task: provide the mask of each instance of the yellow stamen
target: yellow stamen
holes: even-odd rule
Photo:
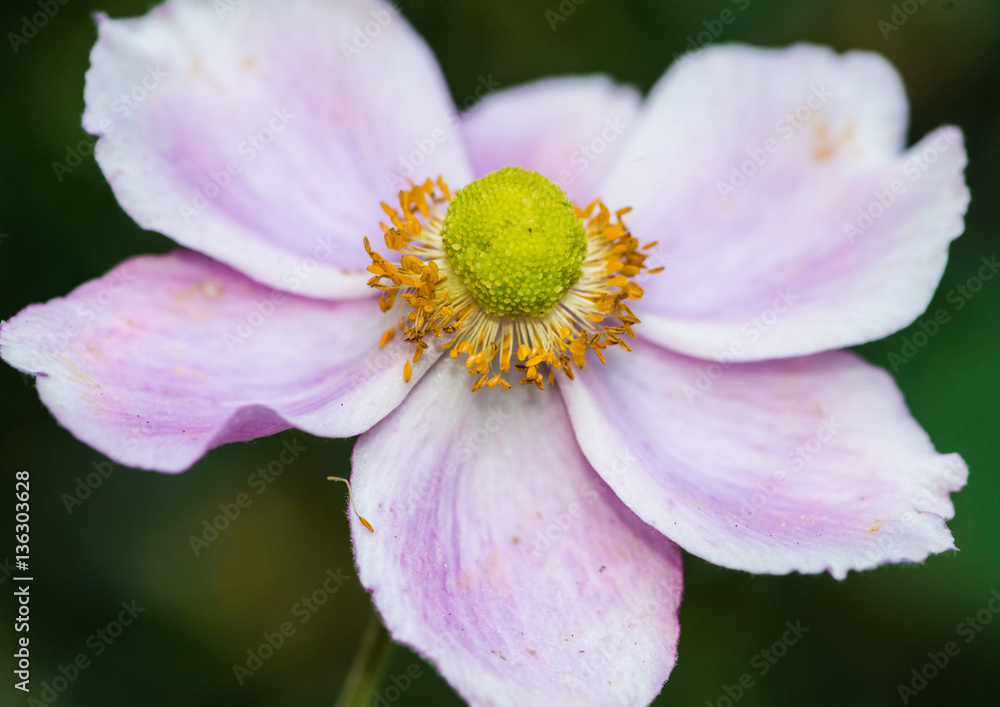
[[[599,199],[573,211],[583,226],[588,243],[580,277],[549,310],[537,316],[497,316],[482,307],[450,265],[444,253],[441,230],[453,194],[442,177],[399,192],[399,208],[381,205],[391,224],[382,223],[385,245],[400,254],[399,263],[391,263],[373,250],[367,237],[363,243],[371,260],[369,285],[381,291],[380,308],[384,313],[399,305],[395,324],[383,334],[381,346],[391,340],[397,328],[402,332],[404,341],[414,346],[413,363],[419,362],[428,337],[441,340],[440,346],[454,359],[464,355],[467,372],[476,379],[472,389],[510,387],[508,379],[513,355],[519,362],[512,367],[522,374],[521,384],[533,384],[541,390],[555,383],[556,369],[572,380],[574,367],[583,369],[587,351],[592,351],[602,364],[606,361],[603,349],[613,345],[630,352],[626,338],[635,338],[634,325],[639,323],[626,301],[641,299],[644,289],[632,279],[644,272],[661,272],[663,267],[647,269],[645,252],[656,243],[641,247],[621,219],[631,209],[621,208],[613,215]],[[412,367],[409,358],[404,366],[404,381],[412,379]]]
[[[351,506],[362,525],[372,533],[374,533],[374,529],[367,519],[359,514],[354,503],[350,483],[346,478],[331,476],[326,478],[329,480],[344,482],[348,489],[349,499]]]

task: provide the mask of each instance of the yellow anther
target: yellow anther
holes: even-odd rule
[[[392,264],[373,251],[367,238],[363,242],[371,261],[369,285],[383,292],[378,304],[384,313],[400,305],[396,326],[382,334],[380,347],[391,341],[398,327],[406,343],[413,345],[412,364],[420,361],[428,339],[445,339],[438,344],[454,360],[464,355],[466,368],[475,379],[474,389],[502,387],[510,390],[511,358],[516,355],[523,384],[532,384],[541,390],[555,383],[557,369],[572,381],[575,368],[584,368],[587,352],[592,350],[600,362],[605,363],[604,349],[612,345],[631,350],[624,337],[635,338],[634,325],[640,323],[625,302],[643,297],[643,288],[631,279],[643,272],[661,272],[663,267],[647,269],[645,252],[656,243],[641,248],[621,219],[628,207],[612,213],[599,199],[572,212],[582,222],[587,244],[580,277],[560,294],[552,308],[537,315],[507,315],[487,312],[449,264],[442,240],[442,224],[454,196],[441,177],[400,192],[398,209],[382,205],[392,225],[383,229],[386,246],[400,253],[399,263]],[[404,365],[404,381],[412,380],[412,365],[409,357]]]
[[[372,533],[374,533],[374,529],[367,519],[359,514],[353,500],[353,495],[352,495],[350,482],[347,479],[340,477],[331,476],[326,478],[329,480],[344,482],[348,489],[349,499],[351,506],[362,525]]]

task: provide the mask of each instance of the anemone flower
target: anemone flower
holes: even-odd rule
[[[643,705],[653,700],[676,662],[682,549],[721,566],[755,573],[828,572],[837,577],[891,562],[916,562],[955,546],[945,522],[968,472],[958,455],[938,455],[887,373],[840,348],[884,337],[913,321],[929,305],[968,204],[961,133],[944,126],[906,150],[907,103],[898,73],[880,56],[804,45],[778,50],[733,46],[710,47],[672,67],[645,97],[600,75],[557,78],[487,93],[471,112],[456,114],[433,54],[393,6],[382,3],[170,0],[137,20],[98,18],[99,34],[86,79],[84,128],[99,137],[94,154],[122,207],[140,226],[168,235],[183,248],[166,255],[136,257],[60,299],[29,307],[0,328],[0,354],[10,365],[36,376],[40,399],[75,436],[125,465],[167,472],[185,471],[212,447],[296,428],[325,437],[359,436],[353,456],[353,501],[375,529],[351,521],[358,572],[392,636],[422,653],[467,701],[479,705]]]

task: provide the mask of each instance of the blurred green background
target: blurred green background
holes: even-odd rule
[[[368,621],[372,606],[356,579],[348,536],[344,488],[325,481],[327,474],[347,475],[350,440],[324,440],[293,432],[215,450],[188,472],[174,477],[118,467],[84,503],[68,511],[61,497],[105,459],[60,428],[39,402],[31,381],[6,366],[0,368],[0,460],[3,518],[9,518],[14,471],[31,470],[34,586],[31,643],[34,686],[51,680],[81,652],[93,659],[55,702],[59,705],[333,705]],[[892,2],[752,0],[718,40],[778,46],[801,40],[882,52],[900,69],[912,106],[911,142],[942,123],[959,124],[967,135],[972,206],[933,305],[951,312],[951,322],[895,374],[912,410],[941,451],[960,451],[971,467],[970,484],[956,497],[957,517],[950,524],[962,551],[929,559],[924,566],[891,566],[836,582],[827,576],[759,577],[723,570],[688,555],[679,662],[656,705],[727,705],[723,688],[749,672],[756,681],[736,705],[902,705],[896,688],[950,640],[962,650],[909,704],[930,705],[996,704],[1000,653],[1000,614],[966,645],[957,625],[984,609],[1000,583],[999,367],[1000,278],[987,283],[960,311],[946,294],[975,275],[981,258],[999,252],[1000,198],[1000,4],[996,0],[908,1],[915,14],[884,38],[878,22],[891,22]],[[80,127],[84,74],[95,35],[91,12],[104,9],[114,16],[142,14],[150,2],[72,0],[18,52],[0,42],[0,318],[9,318],[27,304],[60,296],[132,255],[172,249],[167,238],[140,230],[119,208],[92,157],[58,181],[51,166],[87,136]],[[738,3],[718,1],[585,0],[552,29],[546,11],[560,12],[560,0],[495,2],[402,0],[404,12],[435,49],[456,99],[473,93],[481,75],[508,86],[551,74],[602,72],[646,90],[704,25]],[[274,460],[285,442],[295,440],[306,449],[215,542],[195,556],[187,539],[247,487],[249,475]],[[290,616],[297,601],[321,586],[328,569],[350,578],[242,687],[231,668]],[[401,675],[415,663],[423,673],[393,705],[452,705],[462,702],[416,655],[397,647],[387,673]],[[2,704],[26,704],[11,686],[12,582],[0,573]],[[786,620],[808,626],[809,633],[763,677],[750,661],[782,636]],[[121,602],[134,600],[145,612],[97,657],[91,636],[118,617]],[[0,13],[0,31],[19,33],[23,15],[38,11],[36,1],[8,0]],[[882,367],[908,331],[862,348],[863,354]],[[0,560],[11,550],[6,521]]]

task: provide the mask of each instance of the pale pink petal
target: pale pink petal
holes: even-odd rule
[[[499,91],[486,97],[463,117],[463,131],[476,178],[510,165],[537,171],[560,185],[574,201],[582,206],[599,195],[598,188],[619,154],[633,125],[640,101],[637,91],[630,87],[618,85],[604,75],[546,79]]]
[[[637,519],[602,482],[580,452],[558,393],[524,389],[469,391],[471,380],[462,364],[443,358],[395,413],[359,438],[354,454],[352,477],[356,507],[374,525],[374,534],[352,521],[358,572],[393,637],[423,653],[471,705],[646,705],[656,696],[675,663],[682,573],[678,548]]]
[[[367,429],[396,407],[411,387],[402,380],[406,349],[389,346],[380,351],[377,343],[386,320],[373,299],[336,303],[303,298],[259,285],[227,267],[188,251],[157,257],[140,257],[124,262],[102,278],[84,284],[65,298],[29,307],[0,327],[0,357],[19,370],[36,375],[40,397],[56,418],[78,438],[124,465],[172,472],[187,469],[208,450],[223,443],[247,440],[294,426],[324,437],[350,437]],[[412,374],[417,379],[436,356],[432,349]]]
[[[836,577],[890,562],[920,562],[931,554],[955,548],[945,521],[955,513],[949,494],[963,487],[968,472],[959,455],[939,455],[920,426],[912,418],[890,375],[847,352],[726,367],[670,353],[652,344],[637,342],[632,353],[612,352],[605,367],[584,370],[575,382],[560,384],[579,441],[594,467],[631,509],[685,549],[717,565],[759,573],[818,572],[828,570]]]
[[[908,106],[899,76],[885,58],[861,51],[838,55],[825,48],[801,45],[782,50],[729,46],[704,50],[673,67],[653,90],[623,155],[601,191],[609,204],[634,206],[627,222],[640,241],[659,241],[652,260],[667,271],[642,280],[647,296],[634,308],[643,321],[643,335],[675,350],[706,358],[729,354],[742,361],[807,354],[878,339],[907,325],[925,310],[945,268],[949,242],[961,233],[969,195],[963,178],[966,156],[960,131],[951,127],[938,129],[908,151],[903,151]]]
[[[155,230],[230,265],[271,286],[304,295],[335,298],[367,296],[363,236],[380,237],[381,202],[397,203],[397,191],[405,185],[399,162],[430,140],[433,147],[410,175],[417,181],[442,175],[458,187],[468,180],[468,168],[447,89],[433,55],[396,8],[381,0],[325,2],[321,0],[245,0],[238,4],[192,0],[170,0],[139,19],[98,19],[99,39],[93,50],[86,84],[84,128],[100,137],[95,154],[123,208],[144,228]]]

